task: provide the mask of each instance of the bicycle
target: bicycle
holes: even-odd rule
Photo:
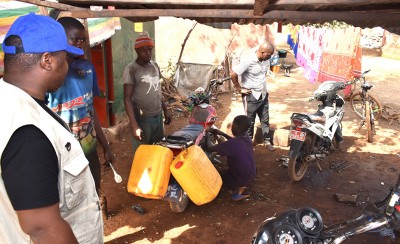
[[[382,107],[379,101],[375,97],[367,92],[374,86],[366,82],[365,75],[371,70],[366,70],[368,71],[363,72],[360,77],[354,79],[354,85],[357,81],[362,80],[361,91],[353,93],[350,98],[350,101],[352,109],[356,114],[358,116],[362,119],[359,129],[365,124],[367,128],[367,142],[373,142],[373,137],[375,133],[375,121],[381,117],[382,113]]]

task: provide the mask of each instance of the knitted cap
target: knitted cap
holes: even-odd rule
[[[144,33],[140,34],[138,38],[136,39],[134,48],[136,49],[141,47],[148,46],[154,47],[154,41],[150,38],[148,33],[146,32],[142,32]]]

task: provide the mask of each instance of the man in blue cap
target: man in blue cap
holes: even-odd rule
[[[93,178],[90,172],[87,161],[79,143],[72,135],[67,125],[45,105],[45,94],[56,90],[63,84],[68,68],[66,55],[82,55],[84,51],[68,44],[63,27],[52,18],[31,13],[18,18],[13,24],[6,35],[3,43],[4,59],[4,75],[0,82],[0,98],[2,118],[0,122],[0,149],[1,161],[0,196],[0,240],[5,243],[103,243],[103,225],[101,212]]]

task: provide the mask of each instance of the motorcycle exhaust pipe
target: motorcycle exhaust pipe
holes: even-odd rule
[[[333,241],[334,244],[338,244],[343,242],[344,240],[348,239],[353,236],[369,231],[378,229],[378,228],[386,225],[390,223],[389,219],[386,218],[386,217],[382,217],[376,220],[362,225],[349,230],[338,237],[336,237]]]
[[[312,154],[314,155],[309,155],[306,157],[306,161],[309,162],[317,160],[322,160],[327,156],[324,154]]]

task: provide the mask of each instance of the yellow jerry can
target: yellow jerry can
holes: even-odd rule
[[[162,199],[165,195],[167,190],[170,177],[170,165],[173,159],[173,152],[168,148],[157,145],[140,145],[135,153],[128,181],[127,188],[128,192],[141,197],[153,199]]]
[[[171,173],[192,201],[197,205],[201,205],[212,201],[218,194],[221,188],[222,184],[221,176],[202,149],[198,145],[193,145],[180,153],[173,161],[170,167]]]

